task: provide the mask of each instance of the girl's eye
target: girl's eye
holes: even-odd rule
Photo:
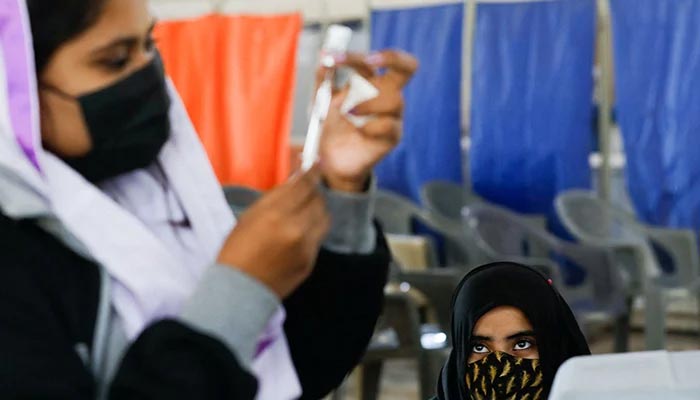
[[[515,344],[514,350],[524,350],[528,349],[532,347],[532,343],[528,340],[522,340]]]
[[[103,66],[108,69],[114,71],[120,71],[128,65],[129,61],[129,57],[118,57],[120,58],[106,59],[102,61]]]
[[[128,65],[131,60],[131,56],[129,48],[126,46],[121,45],[112,49],[106,54],[98,60],[99,65],[106,69],[107,71],[112,72],[119,72],[128,66]]]
[[[157,43],[153,36],[152,35],[148,37],[145,42],[145,47],[146,51],[150,51],[149,52],[155,49]]]
[[[481,344],[475,344],[473,347],[472,352],[476,354],[484,354],[489,352],[489,349],[485,346]]]

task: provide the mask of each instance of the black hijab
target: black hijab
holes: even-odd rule
[[[465,381],[468,360],[471,354],[472,333],[476,323],[485,314],[498,306],[512,306],[522,311],[532,325],[535,332],[544,378],[544,384],[547,395],[550,390],[557,370],[568,359],[577,356],[590,354],[590,350],[570,308],[548,279],[535,269],[515,263],[502,262],[487,265],[477,268],[469,273],[458,286],[452,301],[452,335],[453,349],[447,362],[442,371],[438,387],[438,400],[470,400]]]

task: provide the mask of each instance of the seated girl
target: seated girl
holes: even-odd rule
[[[501,262],[480,267],[469,273],[458,286],[453,300],[452,329],[453,350],[442,371],[438,387],[438,400],[483,399],[500,399],[535,400],[547,398],[557,370],[568,359],[577,356],[591,354],[586,341],[568,305],[549,280],[536,270],[523,265]]]

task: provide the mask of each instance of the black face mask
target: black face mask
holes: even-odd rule
[[[62,157],[65,162],[91,182],[97,182],[151,165],[157,158],[170,133],[169,112],[170,100],[167,90],[164,71],[160,57],[156,55],[153,61],[139,71],[109,87],[76,98],[80,105],[92,140],[92,148],[87,155],[76,157]],[[65,97],[71,97],[51,87]]]

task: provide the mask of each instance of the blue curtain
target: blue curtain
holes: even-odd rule
[[[524,213],[550,213],[553,208],[553,200],[559,192],[573,188],[591,188],[591,176],[588,159],[593,147],[592,110],[592,73],[595,32],[595,2],[591,0],[561,0],[553,1],[499,4],[482,4],[478,5],[474,55],[473,84],[471,166],[473,189],[488,200]]]
[[[628,187],[638,215],[649,223],[677,227],[700,228],[700,107],[700,2],[696,0],[611,0],[613,20],[617,94],[618,118],[622,130],[628,163],[627,168]]]
[[[463,8],[461,4],[394,10],[379,10],[372,13],[371,25],[372,29],[371,48],[375,50],[390,48],[402,49],[415,55],[420,60],[420,70],[405,90],[406,109],[405,114],[404,138],[398,148],[377,167],[376,172],[380,187],[394,191],[419,201],[420,186],[431,180],[446,180],[458,183],[462,181],[460,109],[461,96],[462,40]]]

